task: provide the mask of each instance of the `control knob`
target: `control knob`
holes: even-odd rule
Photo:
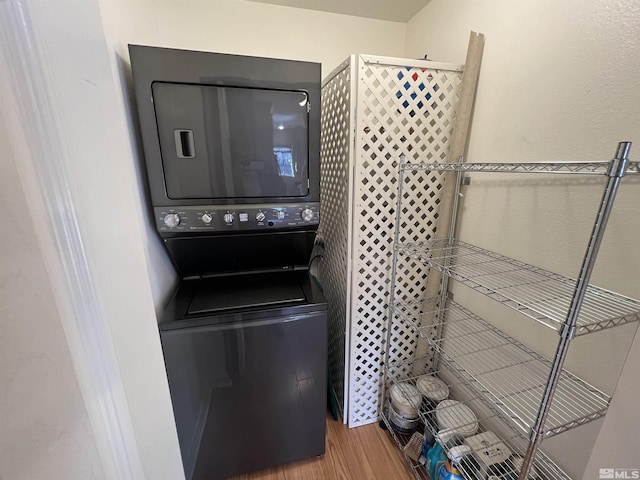
[[[172,213],[165,215],[165,216],[163,220],[164,223],[167,227],[172,228],[177,227],[180,223],[180,218],[178,214]]]
[[[277,211],[277,219],[280,220],[284,220],[285,216],[285,212],[283,211]]]
[[[227,223],[232,223],[234,219],[234,217],[232,213],[226,213],[224,216],[224,221]]]
[[[212,215],[208,213],[204,213],[201,218],[202,222],[206,224],[210,224],[212,220]]]
[[[265,220],[266,216],[264,212],[260,211],[256,214],[256,220],[259,222],[261,222]]]
[[[313,211],[311,209],[307,208],[305,208],[301,213],[301,217],[303,220],[307,222],[312,220],[314,215]]]

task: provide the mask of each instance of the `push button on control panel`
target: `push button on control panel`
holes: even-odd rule
[[[239,216],[239,221],[242,222],[247,222],[249,221],[249,217],[248,213],[240,213]]]

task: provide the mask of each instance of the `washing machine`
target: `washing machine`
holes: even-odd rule
[[[228,477],[323,454],[325,445],[327,329],[326,303],[317,284],[307,271],[283,271],[276,272],[221,276],[183,281],[160,321],[161,338],[186,478],[205,480]]]
[[[319,220],[320,65],[312,63],[134,45],[129,47],[148,184],[150,217],[181,279],[177,289],[159,320],[159,330],[186,479],[193,480],[220,479],[324,454],[325,448],[327,345],[327,307],[320,287],[308,269]]]

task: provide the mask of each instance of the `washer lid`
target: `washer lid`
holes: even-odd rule
[[[436,401],[441,401],[447,398],[449,394],[448,386],[440,379],[434,375],[428,374],[418,378],[416,384],[419,391],[428,399]]]
[[[450,431],[455,434],[466,436],[472,435],[477,431],[478,425],[476,416],[470,408],[460,402],[453,400],[442,400],[436,408],[436,418],[440,429]]]
[[[188,310],[188,315],[227,311],[237,309],[264,308],[300,303],[305,301],[305,295],[296,277],[285,272],[250,275],[239,275],[208,278],[202,280],[190,303]]]

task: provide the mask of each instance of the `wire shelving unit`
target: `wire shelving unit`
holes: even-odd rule
[[[500,467],[500,473],[506,478],[517,478],[517,468],[512,461],[516,458],[523,459],[526,453],[528,440],[522,430],[505,423],[503,415],[486,404],[482,392],[475,391],[472,385],[452,372],[452,365],[443,359],[440,370],[430,373],[446,380],[449,390],[458,394],[463,393],[465,399],[462,403],[477,412],[478,432],[496,431],[496,425],[502,426],[499,442],[507,445],[512,454],[510,461]],[[537,451],[534,460],[534,467],[538,480],[571,480],[568,475],[542,451]],[[427,357],[419,357],[410,361],[394,362],[389,364],[387,370],[390,383],[409,383],[415,386],[421,375],[407,374],[415,362],[428,361]],[[434,437],[440,433],[436,420],[436,409],[432,406],[417,402],[413,405],[418,409],[421,423],[420,430],[425,429]],[[459,465],[466,480],[486,480],[486,475],[481,472],[477,463],[472,458],[468,458]],[[401,450],[409,441],[411,436],[400,434],[393,430],[392,424],[383,411],[382,420]],[[418,479],[430,479],[424,467],[415,461],[410,461],[412,470]],[[458,444],[455,441],[443,442],[443,446],[447,451]],[[445,408],[440,411],[455,419],[456,414],[449,408]],[[499,444],[488,443],[485,448],[491,449]],[[462,419],[459,423],[464,424]]]
[[[395,321],[410,328],[429,345],[433,352],[428,360],[418,357],[402,362],[391,362],[388,354],[385,363],[385,384],[408,383],[415,385],[420,373],[429,373],[446,381],[453,399],[460,392],[466,403],[478,415],[479,431],[500,432],[500,442],[508,447],[518,462],[506,462],[500,478],[524,480],[535,478],[554,480],[571,478],[538,448],[543,440],[605,416],[611,399],[608,395],[565,369],[564,364],[572,339],[640,320],[640,301],[588,284],[622,176],[640,174],[640,163],[629,161],[630,142],[620,142],[613,160],[606,162],[503,163],[468,163],[442,164],[409,163],[401,156],[399,172],[395,237],[389,307],[388,346]],[[463,172],[526,173],[551,173],[607,176],[607,181],[578,279],[570,278],[455,239],[454,230]],[[405,172],[412,170],[452,172],[457,173],[451,222],[452,228],[448,238],[403,244],[399,242]],[[453,301],[449,292],[449,281],[455,281],[558,332],[559,338],[554,358],[548,359],[463,306]],[[395,302],[399,262],[409,259],[442,274],[438,297]],[[415,407],[419,410],[421,423],[434,437],[439,438],[433,407],[419,402]],[[482,480],[486,474],[479,471],[474,455],[466,455],[460,465],[464,478]],[[384,410],[380,415],[401,448],[409,441],[395,432]],[[429,478],[422,466],[412,461],[412,468],[417,478]],[[419,368],[421,363],[435,366],[433,371],[427,372]],[[442,443],[446,451],[454,445]]]

